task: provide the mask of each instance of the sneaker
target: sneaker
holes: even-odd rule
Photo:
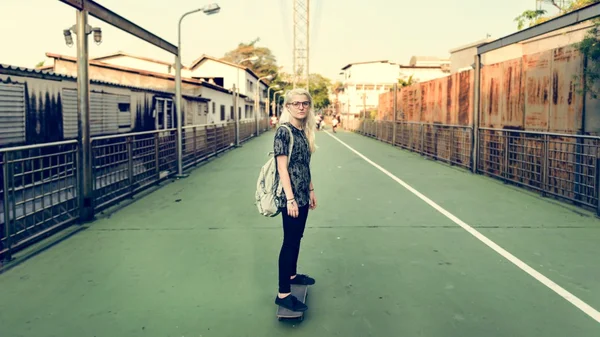
[[[275,303],[276,304],[289,310],[297,312],[306,311],[308,308],[304,303],[300,301],[294,296],[290,294],[284,298],[279,298],[279,296],[276,296]]]
[[[290,284],[305,285],[311,285],[315,284],[315,279],[312,278],[307,275],[299,274],[297,274],[295,278],[290,280]]]

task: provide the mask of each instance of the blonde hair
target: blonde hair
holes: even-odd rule
[[[298,95],[303,95],[307,97],[310,103],[309,109],[305,119],[303,121],[303,130],[305,134],[308,141],[310,152],[313,153],[316,151],[315,139],[315,135],[316,121],[314,113],[314,103],[312,97],[309,92],[305,89],[301,88],[297,88],[288,91],[285,95],[284,98],[283,106],[286,107],[288,103],[291,103],[292,97]],[[280,117],[279,124],[282,124],[290,121],[291,117],[290,112],[286,109],[282,109],[284,110]]]

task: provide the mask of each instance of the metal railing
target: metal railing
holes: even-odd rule
[[[2,197],[0,201],[0,257],[14,249],[19,248],[44,236],[57,229],[78,219],[79,215],[78,188],[78,146],[76,141],[67,141],[44,144],[0,149],[0,166],[2,173],[0,184]]]
[[[539,191],[543,195],[550,195],[571,201],[576,205],[592,208],[600,215],[600,137],[541,132],[510,130],[479,127],[476,172]],[[400,121],[396,122],[396,133],[394,138],[394,121],[351,120],[347,122],[346,128],[369,137],[440,160],[468,168],[472,168],[472,157],[473,129],[469,126],[447,125]]]
[[[569,200],[578,205],[593,207],[600,215],[600,206],[598,196],[599,185],[598,162],[600,146],[600,137],[539,132],[521,131],[486,128],[480,128],[478,170],[488,175],[534,189],[543,193]]]
[[[354,120],[349,122],[348,128],[362,134],[396,146],[404,148],[438,160],[447,162],[453,165],[458,165],[467,168],[471,168],[472,127],[467,126],[431,124],[413,122],[397,121],[394,133],[394,122],[390,121]]]
[[[81,211],[79,197],[79,174],[81,163],[78,152],[78,142],[74,140],[54,143],[0,149],[0,260],[11,256],[13,252],[26,246],[31,242],[78,220]],[[92,150],[93,194],[94,210],[97,212],[177,174],[176,128],[162,130],[96,137],[91,138]],[[233,147],[235,143],[235,125],[230,123],[188,126],[182,127],[182,167],[188,169]],[[246,141],[256,136],[256,121],[240,122],[240,139]],[[259,133],[270,130],[266,119],[259,122]]]

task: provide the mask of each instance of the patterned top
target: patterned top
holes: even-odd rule
[[[289,123],[284,123],[291,129],[294,139],[293,147],[291,157],[289,161],[288,171],[290,176],[293,194],[299,208],[308,204],[310,200],[310,191],[309,191],[311,179],[310,164],[311,156],[308,141],[303,131]],[[290,141],[290,132],[284,127],[279,125],[274,138],[274,153],[275,157],[282,155],[288,156]],[[277,202],[278,208],[285,208],[287,205],[287,199],[284,192],[281,197]],[[276,173],[275,182],[276,187],[280,177]]]

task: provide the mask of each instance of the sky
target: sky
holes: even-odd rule
[[[350,63],[378,60],[386,60],[406,64],[412,56],[426,56],[449,57],[449,50],[485,38],[488,34],[494,39],[516,32],[515,17],[525,10],[535,8],[535,0],[371,0],[367,1],[349,0],[310,0],[310,73],[319,73],[333,80],[337,80],[342,67]],[[240,43],[260,38],[258,45],[271,49],[279,65],[289,72],[292,65],[293,47],[293,0],[96,0],[96,2],[177,46],[177,30],[179,18],[185,13],[214,1],[222,8],[219,14],[209,16],[199,13],[189,15],[183,20],[181,38],[182,63],[188,65],[202,54],[221,57]],[[58,0],[0,0],[0,63],[33,68],[39,62],[44,60],[47,52],[76,57],[76,46],[68,47],[64,41],[63,30],[75,24],[76,10]],[[103,42],[97,46],[90,36],[89,53],[92,58],[120,51],[167,61],[174,62],[174,56],[167,52],[91,16],[88,23],[103,30]]]

